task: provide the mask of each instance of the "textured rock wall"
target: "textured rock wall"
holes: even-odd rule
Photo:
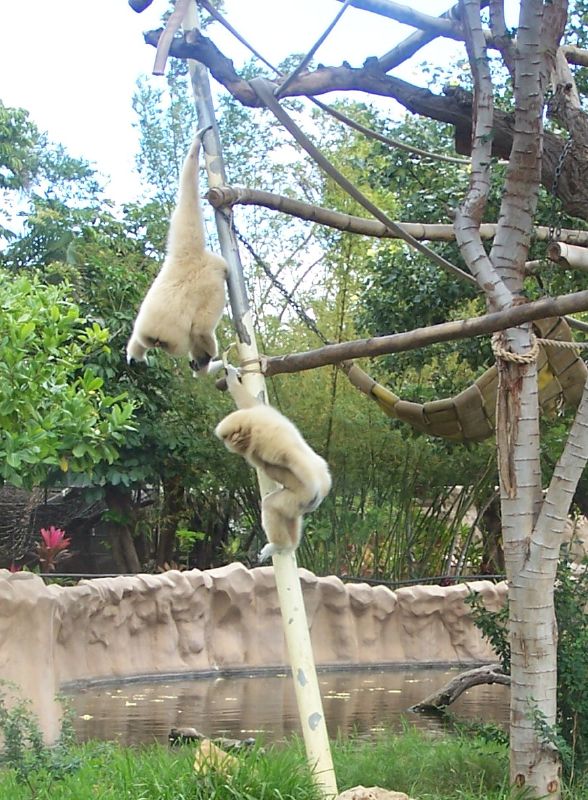
[[[276,666],[286,664],[286,652],[272,567],[248,570],[239,563],[213,570],[181,572],[82,581],[75,587],[46,586],[41,578],[29,573],[12,574],[0,569],[0,677],[16,682],[42,716],[48,736],[55,730],[53,696],[62,684],[95,678],[112,678],[143,674]],[[365,584],[344,584],[334,576],[319,578],[305,570],[299,570],[317,664],[360,664],[438,662],[461,663],[490,659],[494,656],[471,622],[469,607],[463,602],[468,586],[415,586],[394,591]],[[483,594],[488,607],[497,608],[505,601],[506,585],[481,581],[469,585]]]

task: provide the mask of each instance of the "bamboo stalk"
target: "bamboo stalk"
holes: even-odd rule
[[[312,649],[295,553],[273,555],[273,564],[283,623],[307,757],[317,783],[325,798],[334,798],[338,792]],[[259,358],[254,330],[237,243],[228,217],[217,210],[215,216],[222,253],[229,267],[229,298],[237,335],[237,349],[240,362],[257,362]],[[222,152],[206,68],[197,62],[188,61],[200,127],[213,126],[205,135],[205,162],[210,188],[224,185],[226,181]],[[268,398],[262,373],[253,371],[243,375],[243,383],[248,392],[255,397]],[[199,27],[195,3],[191,3],[184,21],[184,28],[191,29]],[[276,485],[262,473],[258,472],[261,495],[265,495]]]
[[[209,190],[207,198],[213,207],[221,208],[237,204],[261,206],[343,231],[379,238],[397,239],[402,237],[378,220],[349,215],[289,197],[261,190],[238,186],[219,185]],[[454,224],[396,222],[399,227],[415,239],[434,241],[455,241]],[[588,231],[562,229],[558,237],[558,241],[581,246],[588,246]],[[481,223],[480,234],[483,239],[492,239],[496,233],[497,225],[493,223]],[[540,241],[549,241],[550,232],[547,226],[538,226],[533,229],[533,239]]]

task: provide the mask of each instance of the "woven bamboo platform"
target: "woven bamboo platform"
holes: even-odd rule
[[[371,378],[354,363],[346,372],[352,384],[376,401],[388,416],[400,420],[429,435],[457,441],[482,441],[495,433],[495,411],[498,382],[497,366],[491,367],[469,387],[455,396],[421,404],[402,400],[391,391]],[[539,402],[543,413],[553,413],[563,404],[575,407],[579,403],[588,371],[577,350],[541,346],[537,364],[538,372]],[[538,321],[533,326],[538,338],[562,341],[572,341],[571,331],[564,319],[555,317]]]

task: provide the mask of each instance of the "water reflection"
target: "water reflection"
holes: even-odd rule
[[[71,693],[75,718],[75,726],[80,740],[94,739],[117,740],[126,745],[156,741],[165,742],[171,727],[193,726],[209,737],[222,736],[241,738],[261,734],[266,742],[277,742],[292,733],[300,732],[292,680],[288,673],[283,672],[275,675],[204,678],[199,677],[150,681],[87,688]],[[320,672],[319,679],[330,736],[373,733],[384,727],[398,729],[406,723],[430,730],[441,730],[444,726],[443,720],[434,716],[407,713],[406,709],[440,687],[455,674],[455,670],[431,669],[398,670],[393,669]],[[504,724],[508,718],[508,686],[477,686],[463,695],[451,708],[457,717]]]

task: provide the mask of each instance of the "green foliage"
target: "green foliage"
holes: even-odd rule
[[[22,215],[23,200],[25,196],[32,200],[61,201],[70,201],[74,198],[79,202],[82,198],[94,201],[99,189],[94,172],[85,161],[70,157],[62,146],[53,144],[38,129],[24,109],[7,107],[0,100],[0,190],[3,202],[0,214],[0,239],[11,240],[15,238],[16,217]]]
[[[104,392],[104,380],[86,365],[99,352],[108,352],[108,332],[96,323],[88,324],[70,297],[67,286],[46,286],[38,279],[21,276],[16,279],[5,273],[0,273],[0,381],[2,388],[0,407],[0,478],[18,486],[32,486],[49,482],[58,483],[72,473],[91,473],[100,462],[112,463],[118,455],[118,447],[132,427],[133,405],[119,389],[116,395]]]
[[[557,726],[555,731],[549,728],[538,709],[532,704],[529,713],[546,740],[559,747],[568,776],[573,774],[579,768],[585,769],[588,763],[588,616],[585,611],[588,606],[588,572],[585,565],[576,569],[568,558],[564,557],[559,561],[554,598],[559,633],[558,638],[557,659],[558,663]],[[507,631],[508,609],[507,605],[496,613],[486,610],[478,597],[474,596],[468,601],[472,604],[474,622],[495,649],[505,670],[510,670],[510,650]]]
[[[361,493],[357,484],[358,478],[335,472],[335,487],[331,495],[307,522],[306,533],[299,552],[302,564],[323,574],[361,576],[397,581],[424,577],[453,575],[456,563],[471,570],[479,557],[472,545],[471,529],[464,519],[466,513],[488,488],[485,475],[480,483],[457,490],[445,483],[440,464],[431,463],[431,451],[424,440],[407,441],[400,451],[398,461],[367,477]]]
[[[338,744],[334,751],[335,767],[340,790],[357,785],[387,787],[421,800],[450,800],[463,799],[495,800],[508,798],[508,755],[505,747],[473,737],[444,737],[440,739],[431,739],[421,732],[407,727],[401,735],[384,734],[366,743],[353,739]]]
[[[60,734],[56,746],[50,747],[46,746],[37,718],[31,710],[30,702],[22,699],[7,684],[3,684],[4,688],[0,692],[0,729],[2,744],[0,751],[0,767],[11,772],[15,779],[17,785],[25,786],[30,797],[50,796],[54,782],[62,780],[77,770],[81,764],[80,755],[74,749],[75,736],[72,724],[71,712],[65,704]]]
[[[102,800],[119,800],[124,797],[139,800],[318,800],[320,795],[311,777],[300,748],[278,749],[271,748],[267,753],[254,749],[239,755],[240,765],[233,773],[226,775],[213,771],[203,775],[195,775],[193,770],[194,748],[186,746],[174,751],[157,745],[135,749],[124,749],[114,744],[90,743],[84,746],[71,748],[69,757],[77,767],[67,779],[52,785],[46,780],[43,768],[29,771],[30,790],[19,783],[18,773],[10,770],[0,774],[0,796],[20,800],[33,796],[39,800],[80,800],[97,796]]]
[[[44,768],[28,771],[30,782],[39,800],[77,800],[98,796],[101,800],[119,800],[124,797],[140,800],[319,800],[320,794],[309,773],[301,740],[295,740],[284,747],[256,748],[237,754],[240,764],[233,773],[226,775],[214,771],[198,776],[193,773],[194,747],[185,746],[173,751],[158,745],[133,749],[124,749],[114,744],[91,743],[66,749],[65,755],[73,767],[62,781],[52,784],[45,780]],[[379,786],[405,792],[422,800],[507,800],[506,778],[508,770],[506,749],[472,737],[450,737],[433,740],[415,730],[406,729],[401,736],[386,733],[368,741],[353,739],[333,743],[333,754],[340,792],[355,785]],[[0,773],[0,796],[23,800],[31,795],[31,790],[19,781],[17,772],[12,768]]]
[[[203,531],[195,531],[184,528],[178,528],[175,533],[178,545],[179,554],[182,559],[187,562],[190,553],[193,548],[195,543],[204,539],[205,539],[206,535]]]
[[[564,559],[559,566],[555,593],[556,613],[559,631],[558,644],[558,724],[561,734],[571,749],[573,757],[580,765],[585,766],[588,762],[588,616],[586,612],[588,605],[588,572],[573,570],[570,562]],[[573,768],[574,762],[569,765]]]
[[[22,189],[28,186],[32,177],[38,169],[38,162],[34,148],[39,135],[37,128],[30,120],[28,112],[20,108],[12,108],[5,106],[0,100],[0,189]]]
[[[203,775],[194,775],[193,766],[195,747],[188,745],[173,750],[159,745],[125,748],[113,743],[91,742],[80,746],[74,743],[70,717],[66,714],[58,743],[51,748],[44,744],[39,725],[28,704],[21,700],[6,704],[6,692],[0,696],[0,727],[3,743],[0,753],[0,796],[17,800],[80,800],[95,797],[105,800],[119,800],[124,797],[141,800],[319,800],[319,793],[308,770],[302,740],[296,739],[281,747],[255,748],[237,753],[239,766],[229,774],[212,771]],[[404,792],[420,800],[513,800],[508,783],[508,751],[504,742],[499,743],[475,732],[434,737],[407,726],[401,734],[385,732],[369,739],[352,738],[331,743],[339,791],[359,785],[378,786]],[[584,800],[586,787],[580,775],[574,786],[564,790],[565,800]]]
[[[492,612],[487,609],[479,593],[471,592],[465,600],[471,607],[472,621],[491,645],[497,655],[503,671],[508,675],[510,672],[510,646],[508,638],[508,627],[509,611],[507,603],[497,611]]]

